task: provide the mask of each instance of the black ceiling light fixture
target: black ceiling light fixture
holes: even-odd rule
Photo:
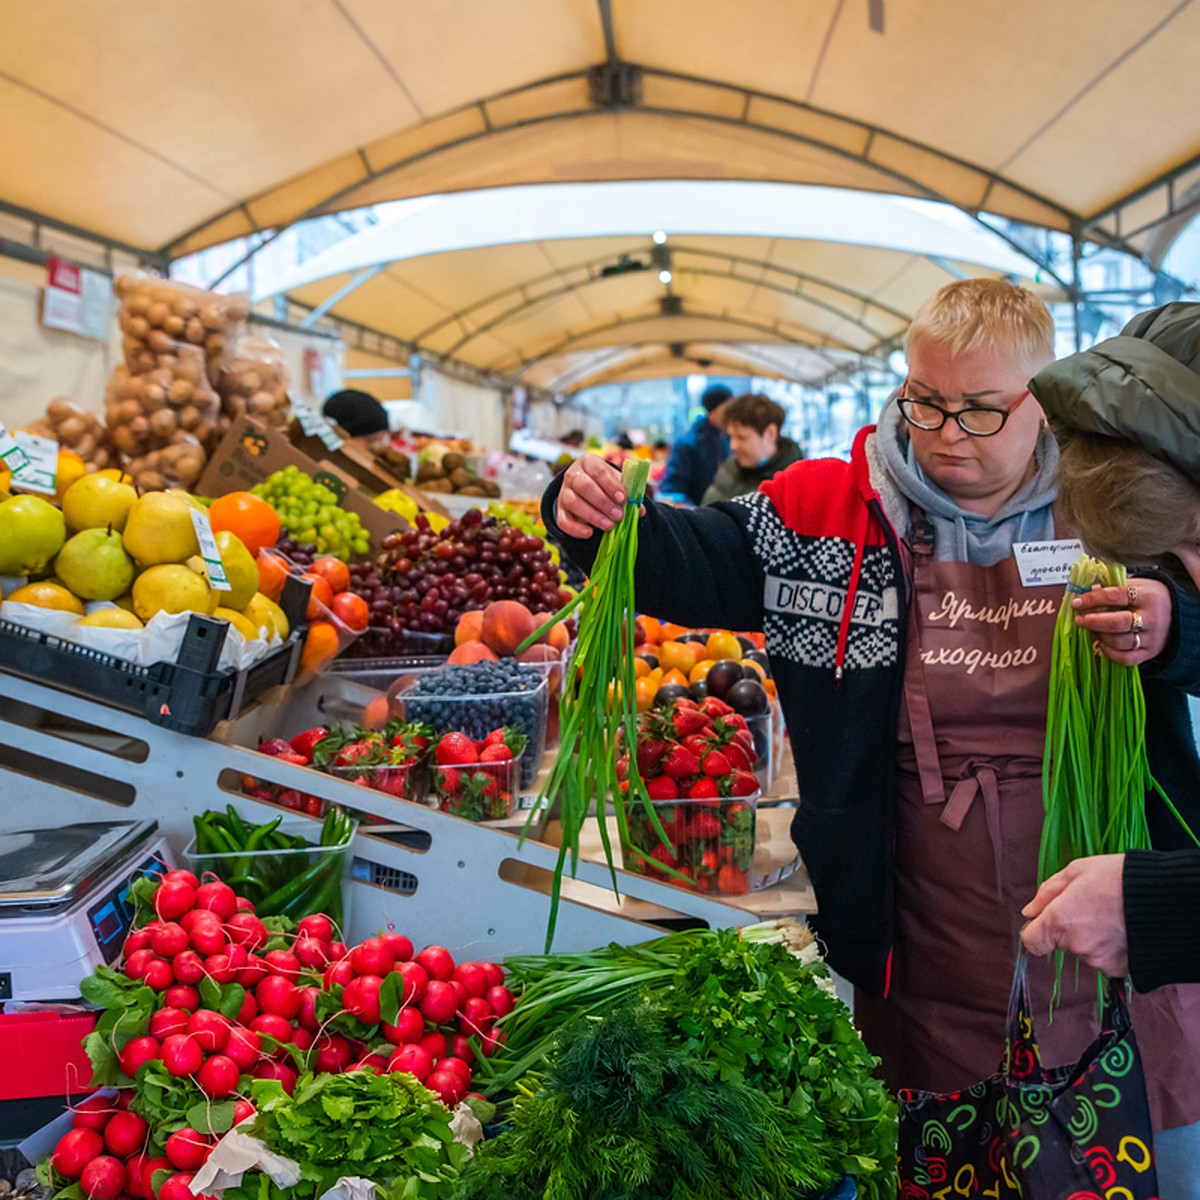
[[[672,294],[667,294],[660,298],[660,309],[661,315],[669,317],[682,315],[682,297]]]

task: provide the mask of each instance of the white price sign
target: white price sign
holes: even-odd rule
[[[191,518],[196,534],[201,556],[211,585],[215,591],[231,591],[230,585],[223,564],[219,549],[216,543],[208,513],[200,509],[192,507]]]
[[[50,495],[55,495],[57,466],[59,447],[57,441],[22,432],[13,435],[18,446],[26,458],[26,465],[13,472],[13,486]]]
[[[14,437],[6,429],[0,422],[0,460],[14,474],[24,469],[28,464],[28,459],[24,451]]]
[[[325,417],[299,402],[293,402],[293,411],[305,435],[318,437],[330,452],[338,450],[344,443],[343,439],[338,435]]]

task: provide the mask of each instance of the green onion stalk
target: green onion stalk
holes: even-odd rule
[[[663,841],[668,839],[637,770],[629,770],[626,793],[617,774],[617,760],[625,747],[631,763],[635,761],[637,734],[635,654],[635,567],[637,555],[639,513],[649,473],[649,463],[631,459],[622,466],[622,482],[628,498],[622,520],[603,535],[586,588],[518,647],[518,653],[581,605],[576,642],[566,670],[560,701],[560,746],[530,820],[550,798],[558,801],[563,834],[553,879],[546,951],[551,947],[556,926],[563,875],[569,862],[573,876],[579,855],[580,836],[593,799],[605,857],[615,893],[619,896],[618,878],[606,820],[607,807],[611,803],[622,844],[628,844],[628,805],[639,805]]]
[[[1145,808],[1147,792],[1157,794],[1199,847],[1200,843],[1151,773],[1145,742],[1146,707],[1139,669],[1120,664],[1099,653],[1090,632],[1076,624],[1071,599],[1090,590],[1093,585],[1125,587],[1126,568],[1085,555],[1072,567],[1053,636],[1043,780],[1044,822],[1039,853],[1039,882],[1043,882],[1076,858],[1148,848],[1151,843]],[[1061,977],[1062,953],[1057,956],[1056,995]]]

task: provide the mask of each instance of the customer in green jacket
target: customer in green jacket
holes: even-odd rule
[[[761,394],[749,393],[735,398],[726,405],[723,415],[723,424],[730,442],[730,457],[723,463],[703,497],[703,504],[707,505],[757,491],[760,484],[804,456],[798,445],[780,432],[787,413],[783,407]]]

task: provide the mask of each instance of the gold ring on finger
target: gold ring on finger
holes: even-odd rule
[[[1136,635],[1140,633],[1144,628],[1144,620],[1143,615],[1139,612],[1133,612],[1131,615],[1132,619],[1130,632]]]

